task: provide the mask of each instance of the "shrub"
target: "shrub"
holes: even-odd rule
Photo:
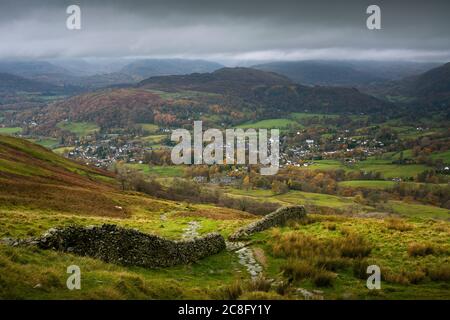
[[[284,295],[288,292],[289,286],[290,285],[288,281],[282,281],[275,286],[275,291],[280,295]]]
[[[243,294],[240,298],[240,299],[245,300],[280,300],[282,297],[276,293],[274,292],[264,292],[256,291],[254,292],[247,292]]]
[[[271,286],[271,282],[263,277],[264,276],[260,275],[259,276],[251,280],[251,281],[248,286],[248,291],[256,291],[267,292],[270,290]]]
[[[386,282],[400,284],[404,285],[408,285],[409,283],[409,279],[408,279],[403,271],[399,273],[394,273],[391,269],[387,268],[383,268],[381,271],[381,275],[382,279],[386,281]]]
[[[358,278],[361,279],[367,279],[368,275],[367,272],[367,268],[369,265],[368,261],[364,259],[356,259],[353,263],[352,270],[353,268],[353,275]]]
[[[346,259],[339,257],[321,257],[317,259],[316,263],[316,267],[327,270],[332,271],[336,271],[342,269],[343,269],[349,266],[349,261]]]
[[[436,281],[450,281],[450,267],[447,263],[447,265],[441,265],[428,270],[427,269],[427,274],[430,278],[431,280]]]
[[[294,257],[312,261],[318,257],[339,257],[339,252],[337,251],[336,244],[331,240],[325,240],[302,234],[298,232],[286,232],[274,237],[275,243],[272,247],[274,256],[283,257]]]
[[[318,269],[315,273],[313,279],[314,284],[319,287],[328,287],[333,285],[333,282],[336,276],[335,274],[326,270],[322,269]]]
[[[387,219],[385,222],[387,228],[393,230],[401,231],[402,232],[412,230],[412,225],[411,225],[407,223],[403,220],[402,219],[398,219],[390,218],[392,219]]]
[[[299,280],[312,277],[315,275],[316,270],[312,264],[308,262],[303,260],[293,259],[289,259],[285,264],[281,266],[281,270],[283,271],[286,276],[290,277],[294,280]]]
[[[345,237],[345,239],[341,242],[340,247],[341,255],[342,257],[357,258],[365,257],[369,255],[371,251],[370,245],[366,243],[366,241],[358,235],[350,234]]]
[[[296,221],[297,224],[302,225],[307,225],[312,224],[318,221],[317,218],[310,216],[307,215],[300,219]]]
[[[406,274],[407,279],[408,279],[411,284],[417,284],[424,280],[426,276],[426,275],[423,271],[419,270],[415,270]]]
[[[224,287],[220,288],[218,293],[220,299],[231,300],[235,300],[239,298],[242,295],[243,291],[242,287],[239,281],[236,280],[231,284]]]
[[[435,253],[435,249],[433,245],[428,243],[411,243],[408,247],[408,255],[413,257],[431,255]]]
[[[334,231],[338,228],[337,227],[335,223],[325,223],[324,225],[326,229],[331,230],[329,231]]]

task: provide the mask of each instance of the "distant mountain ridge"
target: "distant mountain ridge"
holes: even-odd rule
[[[124,74],[143,79],[155,76],[178,75],[196,73],[205,73],[214,71],[223,67],[221,64],[204,60],[174,59],[146,59],[142,60],[138,60],[131,63],[122,68],[119,72]]]
[[[375,81],[379,81],[382,79],[365,72],[356,70],[350,66],[344,65],[334,65],[329,63],[310,61],[295,61],[293,62],[275,62],[252,66],[254,68],[266,71],[270,71],[285,75],[298,84],[309,85],[336,86],[354,86],[362,84],[367,84]]]
[[[61,91],[61,89],[54,85],[44,82],[27,79],[16,75],[5,73],[0,73],[0,92],[11,94],[11,93],[22,92],[40,92]]]
[[[33,80],[45,82],[60,86],[75,86],[89,90],[121,84],[127,84],[136,83],[144,79],[152,76],[188,74],[196,72],[211,72],[224,66],[217,63],[204,60],[174,59],[146,59],[136,60],[126,63],[125,59],[119,60],[115,68],[110,64],[104,63],[100,66],[92,65],[92,63],[80,59],[78,60],[55,60],[54,62],[42,61],[0,61],[0,73],[7,73]]]
[[[192,90],[234,95],[253,103],[262,105],[266,109],[273,108],[275,112],[282,110],[287,111],[302,111],[306,109],[317,112],[352,113],[363,113],[381,111],[392,107],[392,105],[352,88],[326,87],[310,87],[296,84],[287,77],[273,72],[268,72],[251,68],[222,68],[212,73],[202,74],[194,74],[182,76],[153,77],[140,82],[137,87],[164,90]]]
[[[305,85],[337,86],[356,87],[363,87],[374,83],[401,79],[405,77],[419,74],[439,65],[435,63],[423,63],[388,61],[336,61],[314,60],[307,60],[305,61],[295,61],[273,62],[258,64],[251,67],[266,71],[270,71],[285,75],[297,83]]]
[[[15,75],[29,79],[38,81],[47,82],[56,85],[70,85],[70,81],[76,78],[74,74],[66,69],[55,65],[45,61],[0,61],[0,72],[7,73]]]
[[[368,87],[368,92],[387,99],[397,99],[400,103],[409,104],[413,107],[429,107],[443,109],[450,107],[450,62],[437,67],[418,75],[405,78],[401,80],[381,83],[373,87]]]
[[[235,67],[237,68],[222,68],[210,73],[194,73],[187,75],[180,75],[152,77],[142,81],[138,85],[138,87],[147,88],[156,88],[168,90],[193,90],[217,93],[235,93],[244,92],[252,89],[257,86],[293,85],[293,82],[285,76],[270,72],[267,72],[249,68]]]
[[[179,75],[152,77],[134,85],[100,90],[90,93],[75,96],[49,105],[37,113],[35,119],[39,126],[35,129],[48,133],[54,130],[57,123],[66,119],[77,122],[93,122],[104,129],[117,127],[131,128],[138,123],[154,123],[160,126],[176,126],[192,124],[192,120],[206,117],[214,120],[215,125],[225,123],[233,125],[250,120],[278,117],[294,112],[310,112],[344,114],[367,114],[377,112],[388,112],[394,109],[392,104],[360,92],[353,88],[325,87],[309,87],[296,84],[286,77],[275,73],[249,68],[223,68],[210,73],[195,73],[188,75]]]

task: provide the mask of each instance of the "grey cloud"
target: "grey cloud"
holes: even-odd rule
[[[81,1],[24,0],[7,1],[0,2],[0,58],[98,57],[132,57],[141,56],[164,57],[207,58],[218,60],[305,59],[359,59],[381,59],[450,60],[450,22],[447,17],[450,7],[450,1],[369,1],[363,0],[341,1],[282,1],[232,0],[225,1],[203,0],[104,1],[97,0]],[[381,6],[383,30],[371,31],[365,27],[365,8],[373,2]],[[82,11],[82,31],[69,31],[65,29],[66,7],[71,4],[80,4]]]

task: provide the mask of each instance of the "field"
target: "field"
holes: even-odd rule
[[[54,152],[60,155],[63,155],[73,150],[75,148],[73,147],[61,147],[59,148],[53,149],[53,153]]]
[[[394,213],[396,213],[404,216],[413,217],[424,217],[444,219],[450,219],[450,210],[443,208],[414,203],[409,203],[398,201],[390,201],[390,205]]]
[[[226,188],[224,191],[231,195],[238,196],[249,197],[263,201],[267,201],[279,203],[283,205],[304,205],[314,211],[322,211],[327,212],[342,213],[364,214],[373,212],[377,213],[379,209],[371,206],[363,205],[355,201],[354,197],[344,197],[332,195],[313,193],[298,191],[290,191],[285,194],[276,195],[270,190],[246,190],[230,188]],[[380,204],[388,216],[391,213],[412,218],[416,217],[425,219],[432,218],[443,219],[445,220],[450,218],[450,210],[430,205],[425,205],[417,203],[410,203],[399,201],[388,201]]]
[[[298,126],[297,122],[294,121],[290,119],[281,118],[279,119],[271,119],[263,120],[256,122],[248,123],[237,126],[237,128],[248,129],[248,128],[259,129],[285,129],[289,126],[292,125],[296,125]]]
[[[326,170],[334,170],[341,169],[347,172],[357,171],[378,172],[382,174],[385,179],[397,178],[413,178],[418,174],[430,168],[425,165],[418,164],[404,165],[400,165],[392,164],[390,160],[384,160],[368,159],[368,160],[356,162],[355,164],[345,164],[337,160],[318,160],[313,162],[315,163],[303,169],[308,170],[313,169]]]
[[[58,140],[53,138],[43,138],[39,139],[29,139],[29,141],[31,141],[45,147],[49,149],[52,149],[58,146]]]
[[[296,112],[290,114],[291,118],[297,121],[318,117],[319,118],[336,118],[340,116],[338,115],[327,114],[311,113],[304,113]]]
[[[440,159],[441,159],[445,162],[443,163],[450,163],[450,150],[447,151],[438,153],[433,153],[431,156],[431,158],[435,160]]]
[[[159,127],[157,125],[153,124],[139,123],[138,125],[145,131],[148,133],[152,134],[158,131],[159,129]]]
[[[271,201],[283,204],[284,205],[312,205],[318,207],[322,207],[340,209],[349,209],[353,206],[357,206],[359,205],[350,198],[338,197],[338,196],[322,194],[297,191],[290,191],[286,194],[276,195],[270,190],[247,190],[228,188],[227,190],[230,194],[251,197],[264,201]]]
[[[196,91],[186,90],[182,90],[175,92],[168,92],[159,90],[155,90],[151,89],[153,90],[147,90],[149,91],[160,96],[162,99],[167,100],[189,99],[196,99],[204,97],[212,97],[219,96],[218,94]]]
[[[352,181],[343,181],[339,183],[340,186],[356,188],[381,189],[389,189],[394,187],[395,186],[395,182],[394,181],[372,180],[354,180]]]
[[[57,125],[60,129],[68,131],[77,135],[78,136],[84,136],[92,134],[99,130],[99,128],[96,124],[84,122],[61,122]]]
[[[165,135],[149,135],[141,138],[140,139],[142,142],[149,146],[151,146],[155,148],[161,147],[163,145],[161,144],[167,136]]]
[[[157,176],[166,177],[179,177],[183,175],[183,168],[179,166],[157,166],[145,164],[128,164],[126,165],[130,167],[143,172],[145,174],[153,175]]]
[[[0,134],[5,134],[10,135],[14,134],[19,133],[22,131],[22,128],[18,127],[2,127],[4,128],[0,128]]]

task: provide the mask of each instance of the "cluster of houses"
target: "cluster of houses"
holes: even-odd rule
[[[82,142],[76,141],[76,146],[67,153],[68,157],[78,160],[97,167],[107,168],[115,162],[118,161],[123,161],[129,163],[143,163],[144,157],[146,152],[151,152],[151,147],[143,146],[141,142],[137,140],[135,141],[127,141],[121,142],[121,140],[115,139],[105,139],[103,140],[94,140]]]

